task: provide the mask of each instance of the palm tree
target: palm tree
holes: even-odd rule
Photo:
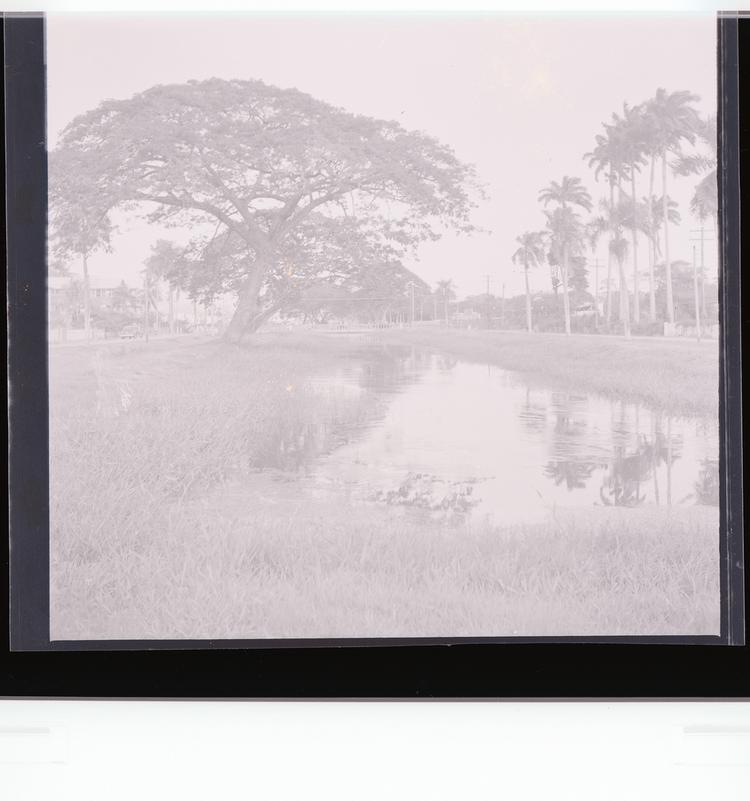
[[[544,260],[544,247],[542,234],[538,232],[526,232],[515,239],[520,246],[512,256],[512,262],[519,264],[523,264],[524,270],[526,301],[526,311],[527,329],[530,334],[533,330],[532,323],[531,297],[530,293],[528,272],[530,267],[536,267]]]
[[[594,217],[585,224],[585,237],[595,260],[595,284],[594,289],[596,320],[596,324],[598,329],[599,311],[599,294],[598,261],[595,254],[598,243],[602,235],[606,234],[608,229],[601,217]],[[612,294],[611,285],[611,265],[612,261],[611,254],[608,247],[608,260],[606,304],[606,312],[608,323],[611,315],[611,298]]]
[[[158,281],[166,281],[168,298],[168,323],[170,334],[175,334],[175,322],[174,311],[176,284],[175,279],[175,274],[181,258],[182,251],[169,241],[160,239],[152,246],[152,250],[148,260],[148,266],[151,279],[156,279],[151,291],[153,295],[157,291]]]
[[[546,206],[552,202],[558,206],[552,213],[547,212],[548,224],[555,247],[559,250],[560,257],[563,292],[566,336],[571,334],[570,307],[568,288],[568,264],[572,249],[576,247],[581,238],[581,229],[580,220],[571,207],[579,207],[591,212],[592,205],[590,196],[577,177],[564,176],[559,184],[554,181],[539,192],[539,200]]]
[[[655,267],[661,256],[660,234],[663,223],[663,217],[664,203],[661,197],[652,196],[643,198],[640,204],[640,218],[643,231],[650,243],[649,254],[649,281],[650,311],[651,321],[656,322],[655,298],[656,292]],[[682,220],[678,210],[678,204],[669,197],[666,202],[669,223],[677,226]]]
[[[658,136],[656,119],[648,111],[648,102],[640,105],[642,110],[641,125],[644,141],[644,154],[648,157],[649,167],[649,180],[648,195],[645,200],[646,224],[648,236],[652,237],[649,252],[649,316],[652,323],[656,322],[656,294],[654,269],[656,261],[656,252],[658,248],[658,235],[660,228],[656,223],[655,211],[656,207],[656,199],[654,195],[655,169],[656,160],[659,154],[657,147]]]
[[[622,232],[624,227],[628,227],[629,217],[631,213],[630,203],[624,202],[612,205],[606,200],[601,200],[599,206],[601,214],[588,225],[595,230],[602,233],[606,232],[610,234],[609,252],[618,265],[620,306],[620,319],[623,324],[623,334],[629,338],[631,333],[630,326],[629,292],[624,267],[624,263],[628,253],[628,243]],[[611,291],[608,285],[608,312],[611,307]]]
[[[638,269],[638,232],[640,228],[636,187],[636,174],[647,161],[645,157],[647,128],[644,121],[645,115],[642,106],[630,107],[623,103],[623,118],[613,114],[613,127],[619,131],[622,157],[631,186],[630,202],[632,209],[629,220],[629,226],[631,230],[633,262],[633,320],[637,325],[640,321],[639,280]]]
[[[710,116],[705,119],[700,119],[695,128],[696,139],[706,148],[707,154],[700,154],[680,155],[673,166],[673,170],[676,174],[684,176],[695,174],[706,174],[696,187],[693,197],[690,203],[691,210],[701,222],[710,217],[715,220],[718,213],[717,178],[717,124],[715,116]]]
[[[680,157],[672,168],[678,175],[706,174],[697,185],[690,203],[690,210],[701,224],[701,260],[700,273],[702,314],[706,315],[705,292],[704,231],[704,224],[707,219],[711,219],[716,229],[718,216],[717,151],[717,125],[715,116],[711,116],[701,121],[696,131],[697,138],[704,147],[706,154],[694,154]]]
[[[444,318],[446,325],[448,322],[448,312],[449,302],[455,295],[454,287],[452,279],[445,279],[437,282],[437,291],[442,295],[444,303]]]
[[[668,154],[680,155],[680,150],[683,140],[693,144],[700,124],[699,114],[691,104],[698,101],[699,97],[687,91],[668,93],[664,88],[658,88],[654,97],[645,103],[645,113],[648,118],[644,129],[647,133],[647,151],[661,158],[663,214],[664,224],[664,253],[666,272],[666,307],[667,319],[670,324],[674,324],[674,306],[669,243],[669,217],[666,205],[668,196],[667,167]]]
[[[597,181],[603,172],[609,186],[609,207],[615,207],[614,189],[618,186],[618,200],[621,193],[621,180],[626,167],[622,131],[610,125],[604,124],[606,135],[600,134],[595,136],[596,145],[593,151],[584,154],[584,158],[595,171],[595,177]],[[611,299],[612,248],[611,241],[607,251],[607,284],[608,290],[607,297],[606,320],[609,326],[612,312]]]

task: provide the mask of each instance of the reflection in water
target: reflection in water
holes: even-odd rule
[[[607,468],[599,491],[600,497],[604,504],[609,505],[632,507],[639,505],[645,500],[645,496],[641,492],[641,485],[650,475],[655,463],[654,458],[655,444],[647,440],[642,434],[638,445],[634,452],[630,453],[620,446],[611,460]]]
[[[648,503],[661,504],[660,481],[666,481],[666,505],[672,504],[673,467],[682,454],[683,434],[672,434],[672,417],[666,416],[666,431],[660,414],[643,409],[637,404],[630,406],[621,402],[611,403],[608,419],[608,437],[604,439],[603,417],[596,414],[592,408],[597,402],[585,396],[551,393],[547,415],[537,406],[535,430],[539,431],[546,416],[550,415],[555,422],[549,430],[549,459],[543,473],[559,487],[564,487],[570,492],[587,489],[594,475],[600,475],[597,501],[609,506],[633,507]],[[696,436],[710,442],[714,437],[702,422],[698,425],[693,421]],[[528,428],[529,391],[519,413],[520,422]],[[641,431],[642,425],[650,418],[650,437]],[[701,495],[698,503],[706,503],[710,496],[708,492]]]
[[[715,421],[672,417],[640,406],[574,393],[527,387],[517,376],[493,366],[470,364],[416,349],[371,349],[361,351],[336,373],[321,377],[312,394],[328,394],[317,417],[307,406],[297,425],[290,417],[287,430],[275,442],[275,455],[263,464],[294,472],[301,486],[313,491],[341,493],[357,500],[451,515],[488,515],[504,521],[540,519],[551,506],[632,506],[692,503],[711,506],[718,503],[718,427]]]
[[[556,486],[564,485],[569,490],[580,489],[584,489],[594,470],[598,466],[594,463],[588,462],[559,461],[550,461],[545,468],[545,475],[553,480]]]

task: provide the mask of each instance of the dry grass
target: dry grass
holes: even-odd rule
[[[343,337],[282,337],[259,338],[241,350],[191,341],[116,346],[95,360],[91,348],[61,348],[52,355],[51,509],[52,633],[55,639],[106,638],[423,636],[531,634],[700,634],[718,632],[718,519],[709,509],[649,510],[592,509],[541,524],[497,529],[482,527],[439,528],[425,519],[374,506],[349,507],[324,501],[302,504],[294,517],[283,503],[273,508],[252,502],[222,504],[223,482],[244,472],[250,489],[254,465],[267,462],[279,430],[316,415],[356,424],[372,412],[367,398],[345,403],[311,393],[307,379],[327,369],[352,348]],[[116,414],[118,396],[96,391],[124,381],[131,399],[127,411]],[[207,513],[203,501],[214,493],[219,511]]]

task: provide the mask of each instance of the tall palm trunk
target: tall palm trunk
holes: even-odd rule
[[[648,224],[651,242],[649,250],[649,307],[650,320],[653,324],[656,320],[655,278],[654,273],[656,258],[656,237],[655,224],[652,205],[654,178],[655,160],[655,156],[651,155],[650,167],[648,205]]]
[[[528,270],[528,261],[527,258],[524,262],[525,291],[526,293],[526,317],[528,333],[532,333],[532,315],[529,283]]]
[[[632,223],[633,272],[633,322],[637,325],[640,321],[639,279],[638,272],[638,265],[637,248],[638,244],[637,227],[637,202],[635,172],[635,165],[631,163],[631,173],[632,211],[633,216]]]
[[[662,183],[663,195],[662,199],[663,209],[664,241],[664,249],[665,267],[667,319],[670,324],[674,324],[675,320],[673,294],[672,277],[669,248],[669,230],[667,187],[667,153],[665,148],[662,153]]]
[[[90,291],[90,284],[87,259],[87,253],[83,251],[82,256],[83,284],[84,304],[84,334],[87,339],[91,337],[91,314]]]
[[[624,265],[624,259],[618,256],[617,259],[619,271],[620,291],[621,298],[620,303],[622,313],[621,317],[623,324],[623,333],[626,338],[630,338],[631,334],[630,322],[629,295],[627,286],[627,282]]]
[[[629,310],[629,302],[627,280],[624,269],[624,261],[620,255],[617,256],[619,281],[619,310],[620,320],[623,324],[623,331],[627,329],[629,334],[630,317]],[[620,209],[622,206],[622,188],[621,177],[618,176],[618,202]],[[618,223],[615,232],[615,238],[619,243],[622,239],[622,232]]]
[[[571,329],[570,306],[568,287],[568,248],[566,243],[562,249],[562,272],[563,294],[563,299],[565,323],[565,331],[566,335],[571,335]]]

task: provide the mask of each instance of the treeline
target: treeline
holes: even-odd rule
[[[659,322],[675,323],[675,265],[670,253],[670,228],[682,222],[678,204],[668,195],[672,176],[698,176],[689,210],[701,224],[717,220],[718,208],[716,166],[717,162],[716,119],[701,116],[695,107],[699,97],[687,91],[669,93],[660,87],[653,97],[636,106],[623,105],[622,114],[614,113],[602,132],[596,135],[593,149],[583,155],[596,180],[604,179],[608,192],[596,205],[579,177],[565,176],[540,190],[539,199],[546,221],[543,229],[521,233],[511,260],[523,266],[526,294],[526,328],[534,331],[533,307],[529,283],[529,270],[548,264],[553,290],[562,289],[565,333],[571,334],[571,288],[589,282],[589,252],[593,260],[600,240],[607,240],[605,322],[610,329],[615,324],[625,336],[646,321],[650,331]],[[694,314],[696,325],[706,309],[704,264],[695,270]],[[648,267],[648,290],[642,293],[640,244],[645,244]],[[599,286],[594,286],[594,299],[598,305]],[[617,279],[616,310],[613,271]],[[684,261],[678,269],[684,274]]]

